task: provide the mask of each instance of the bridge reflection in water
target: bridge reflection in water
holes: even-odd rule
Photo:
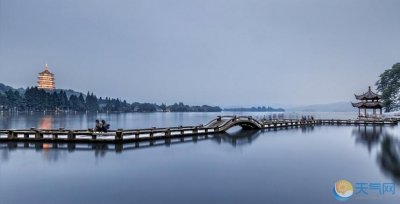
[[[242,130],[231,133],[227,133],[229,132],[219,134],[215,137],[212,138],[212,140],[220,144],[222,143],[226,143],[230,144],[235,147],[237,146],[241,146],[245,145],[250,144],[262,134],[265,132],[261,130],[247,129],[249,130]]]
[[[23,142],[4,142],[0,143],[1,162],[9,159],[11,152],[20,149],[28,149],[43,153],[44,156],[47,160],[56,161],[60,158],[65,157],[69,152],[82,151],[93,152],[95,157],[103,157],[109,152],[115,152],[119,154],[131,151],[137,151],[142,149],[162,147],[171,147],[175,145],[187,143],[194,143],[206,141],[212,141],[221,144],[228,144],[233,147],[249,145],[264,133],[285,130],[296,129],[289,127],[257,130],[252,129],[239,131],[231,133],[225,133],[206,135],[190,136],[178,138],[164,139],[130,143],[108,144],[110,143],[63,143]],[[353,127],[352,134],[355,138],[355,143],[360,144],[366,148],[371,155],[373,149],[377,149],[376,161],[383,173],[398,183],[400,183],[400,139],[389,132],[383,127],[379,125],[373,126],[361,126]],[[315,127],[309,126],[300,128],[301,133],[307,133],[313,131]]]
[[[187,143],[195,143],[209,140],[220,144],[222,143],[229,144],[233,147],[249,145],[261,135],[267,132],[272,132],[291,129],[298,129],[295,127],[278,127],[278,128],[255,130],[257,129],[240,129],[240,131],[219,133],[217,134],[188,136],[179,138],[161,139],[146,141],[126,143],[118,143],[114,144],[110,143],[76,143],[72,142],[68,143],[56,142],[0,142],[0,149],[2,152],[2,161],[7,160],[9,152],[20,149],[28,149],[43,152],[44,156],[49,160],[57,160],[60,156],[56,154],[64,154],[69,152],[82,151],[94,152],[96,157],[101,157],[105,156],[107,152],[115,152],[119,154],[128,151],[136,151],[142,149],[162,147],[162,146],[169,147],[175,145]],[[308,132],[313,130],[312,126],[307,127],[302,127],[300,132]]]
[[[363,145],[367,148],[369,153],[371,153],[372,149],[377,148],[378,150],[376,157],[376,161],[378,164],[382,172],[396,182],[400,184],[400,139],[387,131],[381,126],[371,126],[367,127],[365,126],[354,128],[352,133],[356,138],[355,142]]]

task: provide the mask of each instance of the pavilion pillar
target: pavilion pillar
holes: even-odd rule
[[[357,108],[359,109],[359,115],[357,116],[361,117],[361,108]]]
[[[382,115],[382,108],[380,108],[380,115]]]
[[[365,108],[364,111],[364,117],[367,117],[367,108]]]
[[[373,115],[376,115],[376,110],[377,109],[373,108]]]

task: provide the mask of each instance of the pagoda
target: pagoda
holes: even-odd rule
[[[353,107],[355,107],[359,109],[359,118],[364,118],[362,117],[369,118],[378,117],[382,116],[382,105],[380,101],[381,97],[380,95],[371,91],[370,85],[367,92],[360,95],[355,94],[355,98],[361,102],[352,103]],[[367,113],[367,109],[371,109],[373,110],[372,115]],[[379,109],[380,110],[379,115],[375,111]],[[362,108],[364,113],[363,115],[362,113]]]
[[[38,89],[53,90],[55,89],[55,83],[54,74],[49,71],[48,69],[48,65],[46,63],[45,68],[45,70],[44,71],[39,73],[37,84]]]

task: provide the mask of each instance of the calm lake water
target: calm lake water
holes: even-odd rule
[[[338,203],[331,194],[336,181],[343,179],[356,183],[394,183],[397,188],[400,183],[400,128],[396,126],[316,126],[314,127],[281,129],[268,131],[246,131],[235,128],[225,134],[177,139],[168,144],[162,141],[126,144],[120,152],[115,145],[92,145],[88,144],[70,145],[66,144],[0,143],[0,203],[137,203],[141,204],[152,203],[314,203]],[[167,126],[204,124],[221,113],[151,113],[147,114],[21,114],[17,115],[1,114],[0,119],[0,129],[11,128],[16,129],[33,127],[86,129],[92,127],[96,118],[105,119],[111,123],[112,128],[163,127]],[[388,193],[380,195],[378,190],[367,189],[368,195],[356,194],[346,203],[400,203],[400,190],[393,195]],[[355,113],[318,113],[316,117],[344,118],[355,117]],[[236,115],[253,115],[257,117],[264,117],[265,113],[242,113]],[[222,113],[228,115],[233,113]]]

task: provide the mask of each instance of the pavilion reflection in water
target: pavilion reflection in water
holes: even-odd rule
[[[356,143],[360,143],[367,147],[369,152],[371,152],[371,149],[375,147],[380,149],[377,154],[376,160],[383,174],[391,178],[394,182],[400,183],[400,139],[397,137],[386,131],[384,127],[380,126],[365,126],[354,128],[352,134],[356,136]]]
[[[373,147],[378,145],[379,144],[383,134],[384,134],[384,127],[380,125],[366,126],[367,125],[363,126],[359,126],[353,129],[352,134],[352,135],[356,136],[356,143],[362,144],[366,146],[367,148],[370,153]]]
[[[384,174],[389,176],[398,183],[400,183],[400,141],[398,138],[390,136],[385,136],[381,143],[381,149],[380,153],[378,153],[377,157],[377,161],[379,164]]]

